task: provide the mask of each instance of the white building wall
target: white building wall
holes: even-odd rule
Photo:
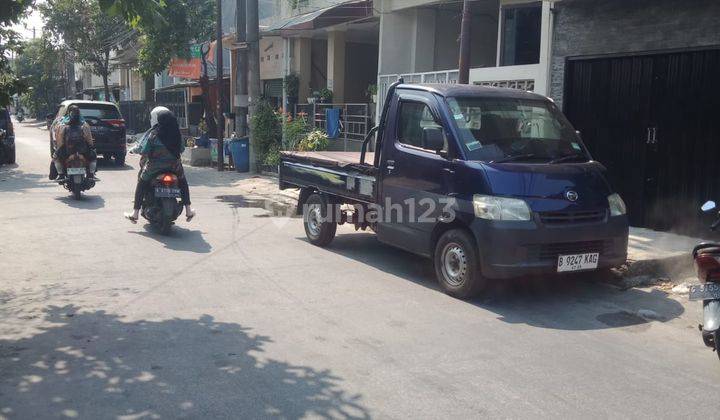
[[[457,40],[460,22],[456,12],[418,7],[438,3],[426,0],[380,0],[380,34],[378,87],[382,97],[382,85],[394,75],[407,75],[412,80],[435,80],[436,76],[431,72],[438,72],[438,80],[452,79],[456,73],[459,46]],[[471,30],[471,41],[473,45],[473,52],[470,75],[470,83],[489,84],[530,89],[541,94],[548,94],[549,60],[553,15],[551,10],[554,0],[542,0],[542,26],[539,64],[496,67],[499,54],[500,12],[502,6],[535,2],[528,0],[485,0],[484,6],[494,9],[497,19],[490,13],[481,13],[475,16]]]

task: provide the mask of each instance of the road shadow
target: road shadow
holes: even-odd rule
[[[536,327],[563,330],[593,330],[643,325],[649,328],[650,322],[667,322],[684,314],[684,307],[665,292],[655,289],[632,289],[621,291],[604,283],[611,280],[594,273],[557,276],[531,277],[491,282],[489,289],[480,297],[464,302],[495,313],[500,321],[511,323],[520,323]],[[392,247],[379,242],[374,234],[362,233],[339,234],[326,250],[337,254],[442,293],[437,283],[431,260]],[[303,237],[298,239],[308,241]]]
[[[75,199],[69,195],[60,196],[55,198],[56,201],[60,201],[73,208],[87,210],[95,210],[100,209],[105,207],[105,201],[103,197],[98,195],[89,195],[83,194],[79,200]]]
[[[213,247],[205,240],[201,231],[197,230],[190,230],[176,225],[172,227],[168,235],[163,235],[155,228],[150,223],[145,223],[142,231],[131,231],[129,232],[143,237],[148,238],[163,244],[166,248],[178,251],[186,251],[198,253],[210,253]]]
[[[273,341],[269,337],[253,333],[251,329],[235,323],[218,322],[207,314],[195,319],[172,318],[167,320],[126,322],[119,316],[102,311],[82,312],[79,307],[69,305],[64,307],[50,306],[44,310],[45,325],[39,333],[26,338],[0,340],[0,414],[12,418],[242,418],[295,418],[308,417],[331,418],[369,418],[370,414],[363,404],[361,395],[348,393],[343,387],[343,379],[330,371],[263,357],[264,347]]]
[[[47,188],[56,184],[50,183],[46,174],[42,174],[30,173],[20,170],[18,164],[4,164],[0,166],[0,192],[6,191],[19,192],[35,188]]]

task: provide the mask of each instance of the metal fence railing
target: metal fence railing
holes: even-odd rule
[[[153,102],[141,101],[121,101],[119,104],[120,111],[125,121],[127,134],[137,134],[145,131],[150,128],[150,112],[155,105]]]
[[[316,103],[312,104],[295,104],[295,115],[304,114],[313,128],[322,130],[327,132],[327,125],[326,110],[334,108],[340,109],[340,132],[338,137],[333,144],[331,139],[331,147],[335,149],[340,149],[344,151],[355,151],[359,149],[366,135],[373,124],[370,105],[366,103],[343,103],[337,104]],[[337,144],[340,140],[343,144]]]
[[[178,119],[178,123],[181,128],[187,128],[186,103],[166,102],[136,101],[120,101],[119,106],[122,115],[125,120],[126,128],[128,134],[135,134],[147,131],[150,127],[150,113],[153,108],[157,106],[163,106],[171,110]]]

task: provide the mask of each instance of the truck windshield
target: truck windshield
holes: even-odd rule
[[[460,142],[465,149],[469,160],[493,162],[538,162],[549,163],[584,162],[589,159],[585,148],[572,127],[559,110],[551,103],[539,100],[462,97],[449,97],[447,101],[460,138]]]

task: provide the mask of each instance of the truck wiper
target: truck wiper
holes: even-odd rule
[[[578,153],[574,153],[572,154],[566,155],[552,160],[548,163],[553,164],[554,164],[566,162],[574,160],[578,160],[582,159],[583,161],[587,161],[588,159],[586,155]]]
[[[502,163],[516,161],[524,159],[528,159],[535,158],[536,154],[532,153],[528,153],[526,154],[520,154],[508,156],[507,157],[491,161],[490,163]]]

